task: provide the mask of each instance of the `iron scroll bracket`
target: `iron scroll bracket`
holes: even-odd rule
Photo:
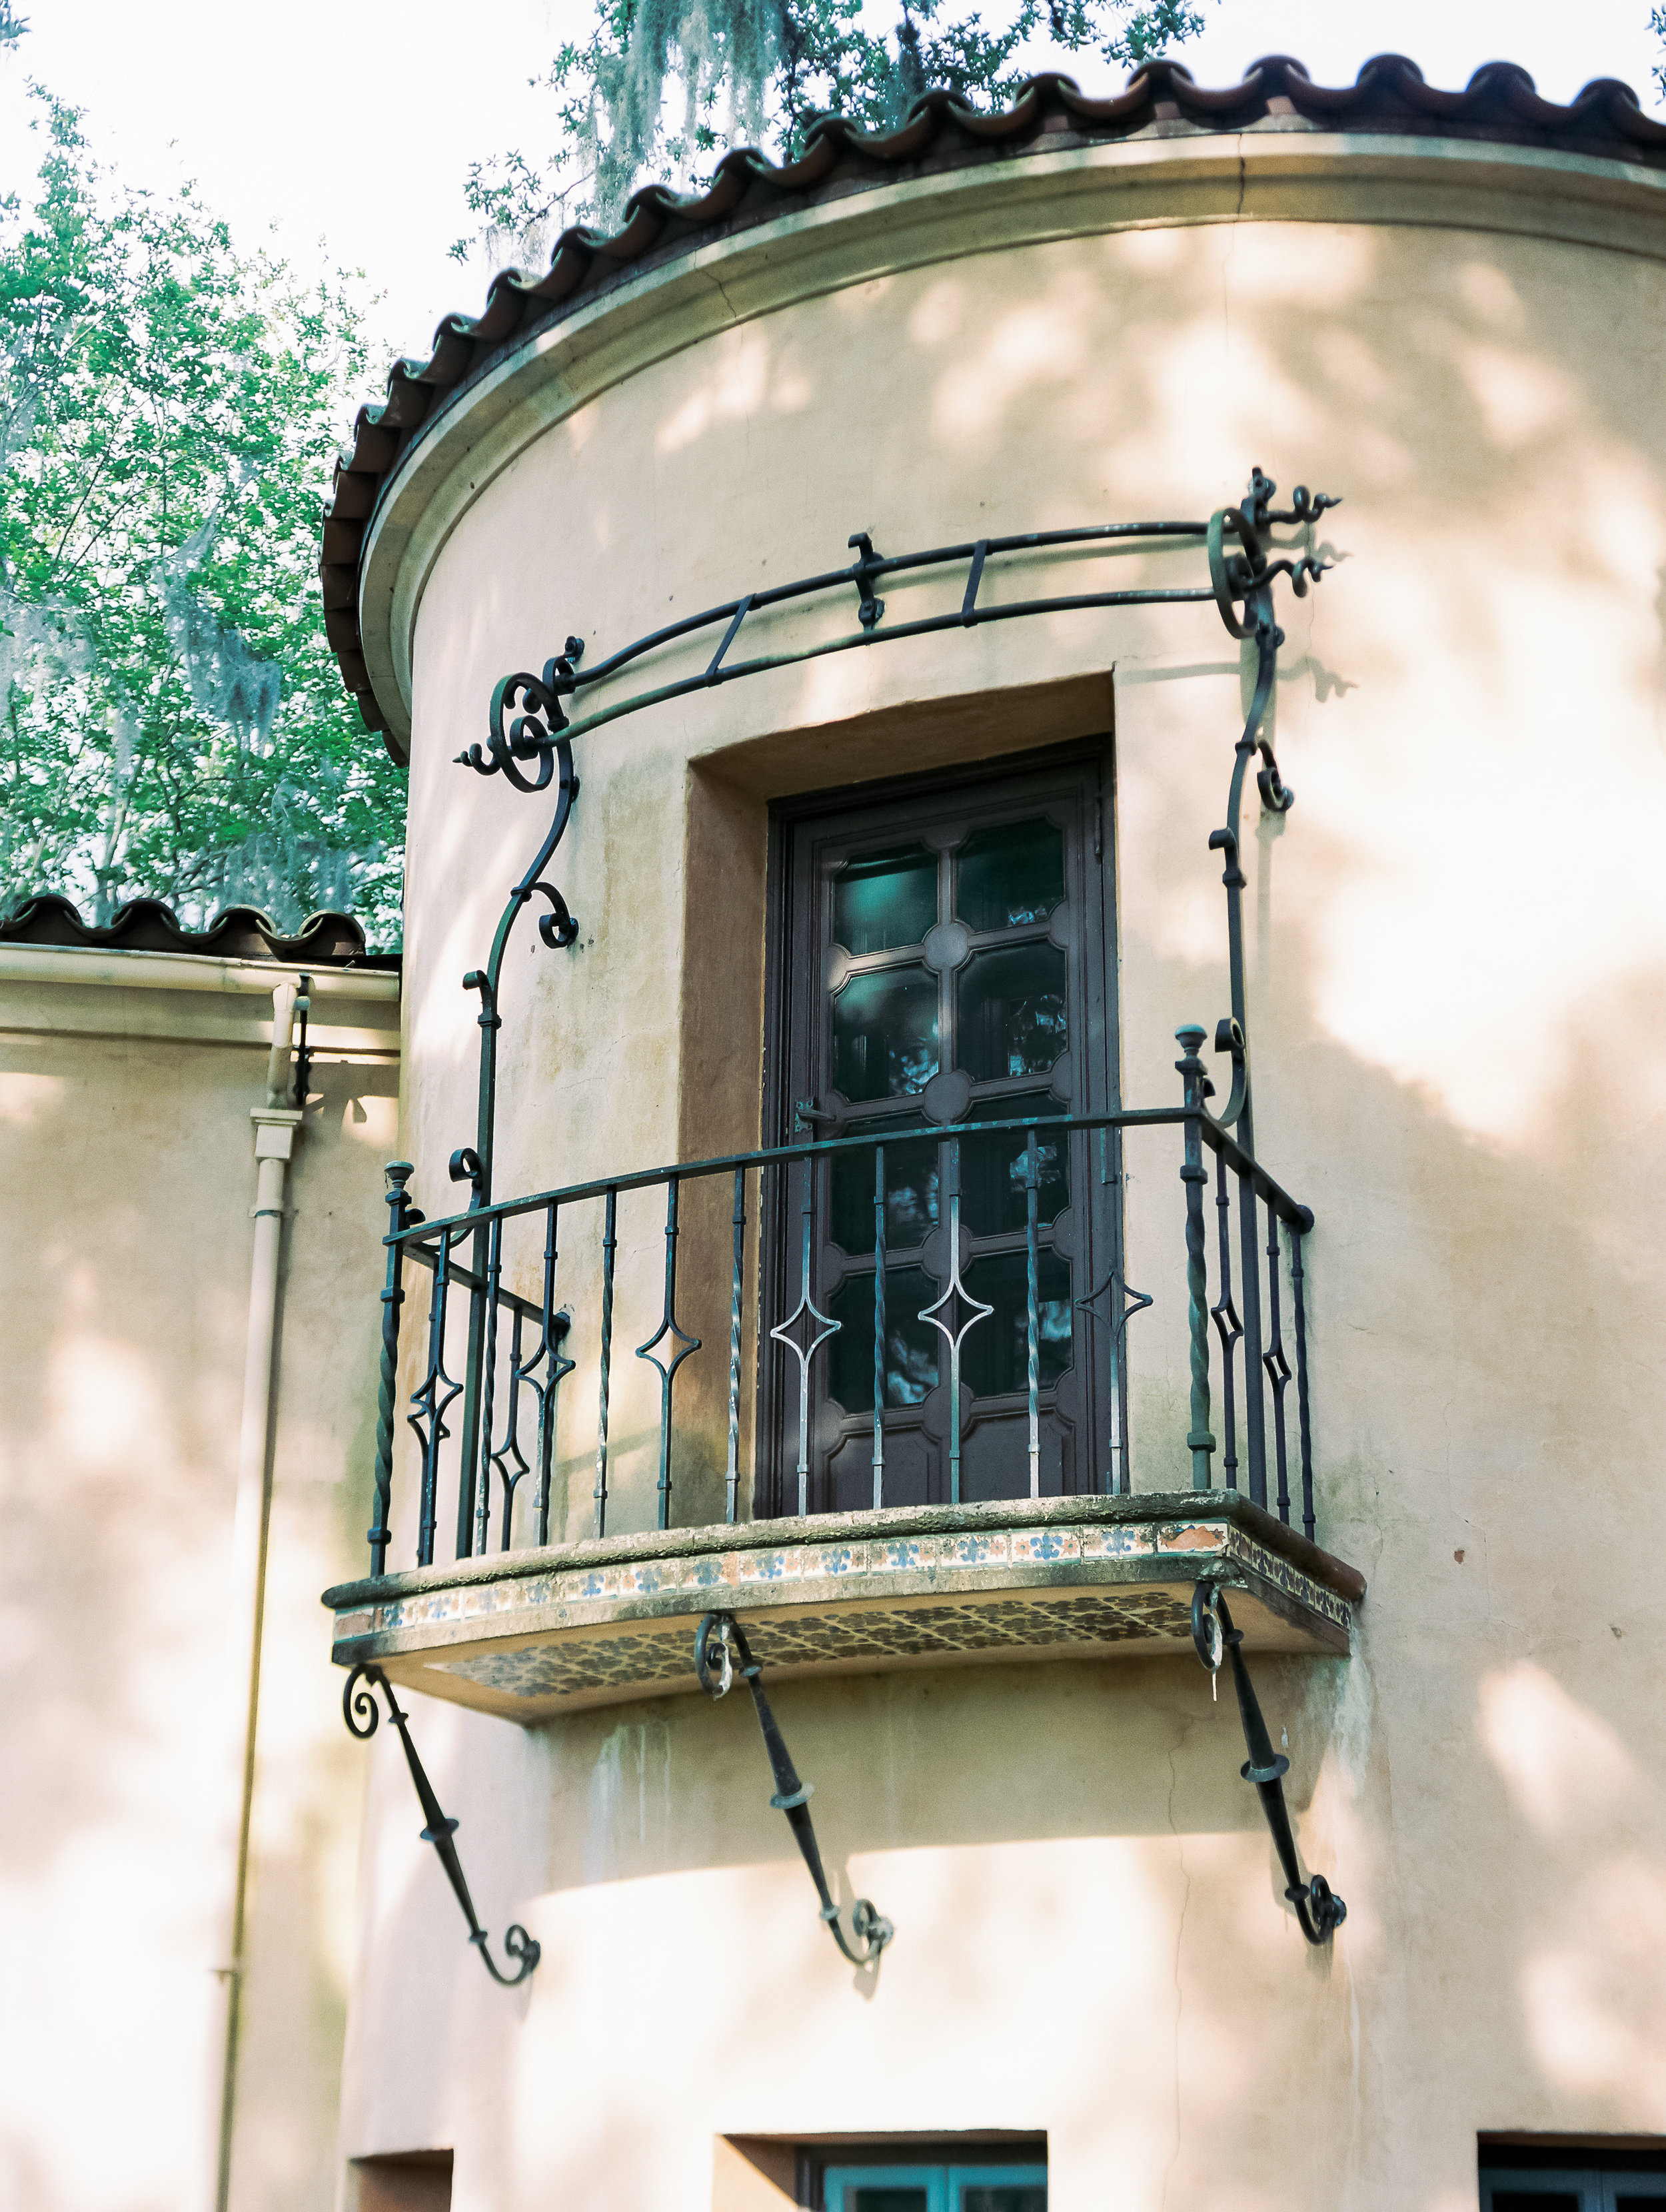
[[[420,1838],[434,1846],[469,1926],[469,1942],[477,1948],[488,1972],[498,1984],[512,1989],[528,1978],[539,1962],[542,1946],[519,1923],[509,1924],[503,1939],[505,1953],[517,1966],[513,1974],[502,1970],[491,1956],[489,1935],[477,1918],[453,1838],[459,1822],[444,1814],[411,1739],[406,1715],[398,1703],[389,1680],[380,1667],[362,1662],[352,1669],[343,1689],[343,1714],[349,1733],[363,1741],[374,1735],[381,1717],[372,1691],[379,1687],[386,1697],[389,1717],[398,1731],[426,1823]]]
[[[1286,1881],[1285,1897],[1292,1904],[1307,1942],[1322,1948],[1347,1918],[1347,1905],[1322,1875],[1314,1874],[1304,1882],[1281,1782],[1290,1760],[1275,1752],[1242,1651],[1243,1632],[1233,1626],[1221,1584],[1205,1578],[1195,1586],[1191,1618],[1193,1640],[1201,1662],[1213,1678],[1225,1657],[1230,1660],[1248,1755],[1241,1776],[1255,1784]]]
[[[824,1869],[808,1806],[813,1786],[800,1781],[764,1692],[761,1669],[736,1619],[730,1613],[712,1612],[702,1617],[696,1631],[694,1661],[702,1688],[715,1701],[731,1688],[737,1667],[751,1693],[776,1785],[770,1806],[785,1814],[818,1895],[820,1914],[844,1958],[858,1968],[874,1963],[895,1936],[894,1927],[866,1898],[855,1900],[850,1921],[858,1948],[848,1940]]]

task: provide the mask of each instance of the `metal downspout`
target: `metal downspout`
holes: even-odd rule
[[[211,2055],[210,2097],[217,2092],[216,2144],[206,2200],[216,2212],[225,2212],[229,2192],[270,1499],[271,1418],[286,1175],[304,1103],[293,1105],[292,1037],[297,997],[296,981],[287,978],[273,990],[273,1023],[265,1103],[251,1109],[257,1170],[253,1247],[230,1579],[226,1677],[232,1702],[228,1716],[228,1796],[235,1804],[235,1863],[216,1942],[215,1974],[220,1989]]]

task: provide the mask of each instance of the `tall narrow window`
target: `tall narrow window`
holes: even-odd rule
[[[1114,1373],[1087,1299],[1109,1268],[1118,1212],[1099,1138],[988,1125],[1108,1111],[1116,1101],[1107,749],[1100,744],[1032,767],[864,793],[826,811],[781,810],[775,847],[769,1120],[777,1142],[816,1137],[856,1140],[806,1175],[784,1172],[765,1290],[768,1322],[788,1313],[803,1290],[806,1249],[812,1303],[835,1330],[807,1363],[782,1343],[766,1362],[760,1511],[828,1510],[1043,1494],[1105,1488]],[[960,1414],[957,1436],[949,1391],[958,1361]]]

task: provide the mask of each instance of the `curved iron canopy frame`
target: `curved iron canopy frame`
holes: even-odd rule
[[[499,981],[508,943],[521,909],[541,895],[551,908],[539,921],[539,934],[550,950],[574,944],[580,925],[544,872],[564,833],[579,792],[573,741],[619,719],[697,690],[883,642],[1039,615],[1134,605],[1213,601],[1231,636],[1255,645],[1257,665],[1251,702],[1235,755],[1225,827],[1211,834],[1209,847],[1225,855],[1231,1014],[1217,1026],[1215,1050],[1231,1053],[1234,1077],[1227,1105],[1213,1120],[1253,1151],[1241,913],[1240,814],[1246,770],[1259,753],[1258,787],[1266,810],[1282,814],[1292,803],[1264,728],[1284,634],[1274,621],[1272,585],[1286,575],[1298,598],[1332,565],[1312,552],[1274,558],[1268,538],[1273,526],[1310,527],[1341,499],[1298,485],[1288,509],[1272,507],[1276,484],[1256,466],[1243,504],[1218,510],[1207,521],[1175,520],[1116,524],[991,538],[895,557],[876,553],[867,532],[852,534],[853,565],[738,598],[654,631],[586,669],[584,640],[572,635],[538,676],[523,670],[502,677],[491,694],[487,740],[460,751],[455,762],[531,795],[556,786],[556,813],[535,857],[509,895],[485,967],[465,975],[463,988],[480,994],[482,1039],[476,1141],[452,1155],[451,1179],[471,1185],[470,1212],[491,1204]],[[1192,542],[1207,549],[1207,585],[1069,594],[981,606],[979,594],[988,561],[1073,547],[1110,552],[1135,544]],[[775,606],[854,588],[858,594],[857,631],[798,649],[732,662],[727,657],[748,618]],[[563,705],[676,641],[721,626],[721,636],[705,670],[569,717]],[[886,604],[873,590],[878,580],[965,562],[968,576],[959,611],[882,627]]]
[[[1277,486],[1256,466],[1243,504],[1218,510],[1208,520],[1116,524],[988,538],[892,558],[876,552],[867,532],[852,534],[853,565],[742,597],[659,629],[586,669],[583,641],[572,635],[538,676],[522,670],[503,677],[492,691],[487,742],[457,755],[457,763],[533,796],[556,786],[555,813],[535,856],[508,896],[485,966],[464,975],[464,989],[479,994],[481,1040],[476,1139],[452,1154],[450,1179],[471,1186],[464,1214],[434,1224],[404,1202],[403,1184],[391,1194],[390,1282],[403,1244],[420,1234],[461,1225],[493,1206],[498,992],[504,956],[518,916],[538,896],[549,902],[538,933],[550,950],[573,945],[580,925],[545,871],[565,831],[579,793],[573,741],[617,720],[699,690],[889,641],[1037,615],[1142,605],[1213,601],[1230,635],[1252,644],[1257,659],[1250,705],[1236,748],[1225,824],[1207,842],[1225,859],[1231,1011],[1217,1025],[1213,1048],[1231,1060],[1231,1093],[1219,1114],[1198,1052],[1204,1031],[1183,1030],[1185,1109],[1128,1118],[1186,1121],[1190,1127],[1186,1180],[1201,1185],[1198,1123],[1206,1120],[1253,1164],[1250,1072],[1243,970],[1240,821],[1245,779],[1253,761],[1263,809],[1281,815],[1293,804],[1265,729],[1284,635],[1274,618],[1273,583],[1286,575],[1299,598],[1331,565],[1314,552],[1274,558],[1268,536],[1273,526],[1310,527],[1340,500],[1298,485],[1286,510],[1270,505]],[[753,1697],[778,1787],[770,1802],[787,1815],[838,1948],[858,1966],[875,1962],[894,1931],[865,1899],[854,1906],[852,1948],[830,1893],[801,1784],[762,1689],[761,1672],[733,1616],[708,1613],[696,1634],[696,1669],[708,1694],[720,1698],[729,1687],[735,1656]],[[1079,593],[981,606],[979,594],[988,561],[1070,547],[1110,551],[1140,544],[1202,544],[1209,564],[1207,585]],[[1193,1636],[1211,1674],[1230,1656],[1251,1759],[1243,1771],[1259,1790],[1304,1936],[1325,1942],[1347,1911],[1319,1875],[1303,1885],[1280,1778],[1289,1763],[1274,1754],[1219,1585],[1204,1582],[1195,1594]],[[343,1711],[354,1735],[373,1735],[380,1715],[362,1680],[383,1690],[428,1822],[423,1835],[438,1852],[488,1971],[511,1987],[536,1968],[540,1947],[518,1925],[504,1939],[517,1972],[507,1976],[492,1960],[451,1838],[458,1824],[441,1811],[386,1674],[363,1665],[349,1675]],[[749,618],[769,608],[852,587],[858,594],[856,632],[803,648],[732,662],[727,656]],[[721,635],[706,670],[569,717],[562,705],[665,647],[721,624]],[[959,611],[882,627],[886,605],[873,589],[880,579],[966,562],[967,579]],[[482,1412],[477,1360],[463,1383],[462,1466],[475,1465]],[[477,1340],[486,1292],[488,1221],[477,1227],[471,1285],[471,1342]],[[1196,1188],[1189,1188],[1189,1243],[1195,1247],[1194,1297],[1201,1297],[1202,1231]],[[387,1467],[379,1465],[379,1525],[368,1533],[379,1562],[386,1543]],[[459,1555],[467,1555],[472,1503],[466,1480],[459,1498]],[[385,1415],[392,1405],[391,1358],[385,1341],[382,1378]],[[1246,1220],[1246,1269],[1256,1267],[1252,1227]],[[824,1146],[783,1148],[781,1158]]]

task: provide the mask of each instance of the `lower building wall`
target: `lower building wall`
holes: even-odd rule
[[[166,2212],[213,2204],[219,2103],[220,1933],[235,1864],[237,1686],[228,1663],[228,1595],[257,1180],[249,1109],[266,1098],[270,996],[19,981],[27,954],[9,949],[0,1000],[0,1477],[7,1694],[0,1701],[0,1761],[8,1801],[0,1906],[6,2001],[0,2027],[0,2202],[40,2212]],[[337,2109],[362,1777],[319,1627],[318,1588],[362,1554],[363,1474],[374,1431],[380,1170],[397,1133],[398,1002],[314,1013],[361,1032],[352,1051],[323,1044],[288,1182],[262,1668],[230,2199],[234,2212],[320,2212],[335,2196]]]
[[[1609,1624],[1530,1659],[1507,1620],[1460,1646],[1426,1630],[1432,1594],[1395,1601],[1394,1574],[1362,1608],[1353,1658],[1256,1662],[1274,1746],[1286,1749],[1303,1856],[1347,1898],[1347,1925],[1323,1951],[1302,1941],[1250,1787],[1236,1709],[1191,1660],[1065,1662],[781,1684],[774,1697],[841,1899],[869,1896],[897,1929],[877,1970],[854,1971],[834,1950],[780,1814],[749,1699],[677,1698],[574,1716],[532,1731],[415,1699],[412,1725],[452,1814],[477,1905],[499,1948],[506,1920],[521,1918],[544,1948],[530,1984],[506,1993],[482,1972],[419,1825],[396,1744],[379,1737],[345,2086],[344,2148],[354,2154],[433,2145],[454,2152],[454,2212],[650,2204],[671,2212],[739,2212],[787,2201],[784,2166],[724,2150],[724,2142],[1014,2131],[1046,2136],[1053,2212],[1463,2211],[1475,2203],[1479,2131],[1666,2132],[1666,2004],[1657,1968],[1666,1868],[1656,1825],[1660,1725],[1642,1701],[1619,1713]]]

